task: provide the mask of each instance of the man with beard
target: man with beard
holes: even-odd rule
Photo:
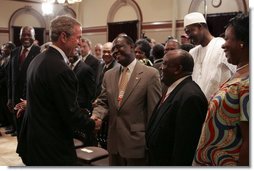
[[[189,38],[193,44],[197,45],[196,47],[190,50],[190,54],[193,56],[194,62],[193,74],[192,75],[194,81],[199,85],[209,101],[211,97],[215,92],[215,91],[219,89],[220,85],[229,79],[235,71],[235,67],[227,62],[224,51],[221,47],[225,40],[219,37],[216,38],[212,36],[208,29],[205,18],[202,14],[197,12],[192,13],[188,14],[184,17],[184,23],[185,31]]]

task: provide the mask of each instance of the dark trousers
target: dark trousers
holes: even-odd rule
[[[119,155],[121,154],[109,154],[109,165],[112,166],[144,166],[146,165],[146,161],[145,158],[125,158],[121,156]]]
[[[17,138],[19,137],[20,132],[23,119],[24,115],[24,112],[23,112],[18,119],[16,116],[16,112],[18,111],[15,111],[16,124]]]

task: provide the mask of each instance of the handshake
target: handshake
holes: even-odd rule
[[[98,117],[94,115],[93,114],[90,118],[95,122],[95,130],[96,132],[100,130],[102,123],[102,119],[101,119]]]
[[[19,99],[21,100],[21,102],[15,105],[14,110],[16,110],[17,111],[16,116],[18,118],[23,114],[27,106],[27,101],[23,99]],[[94,115],[93,114],[90,118],[95,122],[95,130],[96,132],[100,130],[102,123],[102,119],[101,119],[98,117]]]

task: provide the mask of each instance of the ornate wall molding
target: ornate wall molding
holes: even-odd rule
[[[188,13],[194,12],[198,10],[199,7],[201,2],[205,0],[192,0],[191,4],[190,5]],[[245,0],[235,0],[237,4],[239,9],[238,11],[243,11],[241,12],[246,13],[248,12],[247,5]],[[211,1],[212,5],[211,3],[212,7],[214,3],[215,3],[216,6],[216,4],[218,5],[214,8],[218,8],[221,4],[223,0],[218,0],[218,3],[215,2],[213,1],[215,0],[209,1],[211,0],[207,1],[208,4],[208,2],[210,3]]]
[[[115,15],[120,8],[127,5],[133,8],[136,14],[137,18],[138,22],[139,20],[138,27],[138,36],[140,36],[141,30],[141,25],[143,21],[142,13],[140,8],[138,4],[134,1],[136,0],[117,0],[111,7],[108,14],[107,19],[107,23],[114,22],[114,19]]]
[[[46,28],[46,23],[42,15],[37,11],[30,6],[26,6],[17,10],[12,14],[10,18],[8,27],[9,29],[9,40],[12,40],[13,31],[12,26],[14,26],[16,20],[18,16],[22,15],[23,14],[28,14],[34,16],[38,20],[41,25],[42,28]],[[45,34],[44,32],[44,36],[45,38]]]
[[[7,33],[8,34],[9,33],[9,29],[8,28],[0,27],[0,33]]]
[[[62,9],[58,11],[57,15],[64,15],[68,14],[72,17],[75,18],[77,18],[76,12],[71,8],[69,6],[65,5],[64,5]]]

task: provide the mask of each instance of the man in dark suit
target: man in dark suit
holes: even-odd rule
[[[3,118],[2,118],[3,120],[0,120],[0,127],[7,126],[8,129],[13,129],[13,126],[16,121],[15,117],[14,116],[8,109],[6,104],[7,104],[8,99],[7,94],[8,86],[7,81],[8,83],[8,69],[10,62],[10,56],[12,49],[14,49],[16,47],[12,42],[8,42],[8,43],[3,44],[1,48],[1,52],[2,58],[0,56],[0,116],[1,114]],[[0,118],[1,119],[1,115]]]
[[[166,53],[163,59],[162,72],[162,81],[169,87],[166,94],[162,98],[156,107],[150,120],[146,133],[147,147],[149,159],[149,165],[162,166],[186,166],[191,165],[198,142],[205,117],[208,105],[205,95],[202,92],[199,86],[192,80],[191,76],[194,64],[192,56],[188,52],[178,49],[180,50],[173,50]]]
[[[102,83],[104,75],[106,72],[114,67],[118,66],[119,64],[114,58],[111,54],[111,51],[113,44],[112,42],[108,42],[103,45],[102,50],[103,55],[102,56],[104,62],[102,67],[102,71],[100,75],[99,86],[98,84],[97,92],[97,96],[99,96],[101,92],[102,88]],[[107,149],[107,144],[108,126],[109,116],[107,116],[103,119],[101,128],[97,133],[97,138],[99,143],[102,148]],[[96,103],[97,102],[93,103],[96,104]]]
[[[70,64],[71,69],[73,70],[78,80],[78,103],[81,109],[85,111],[88,110],[90,114],[91,111],[92,113],[92,103],[95,97],[95,93],[96,88],[95,77],[93,69],[88,65],[82,61],[81,62],[81,57],[79,53],[80,52],[79,48],[76,48],[74,55],[68,56],[68,57]],[[84,143],[85,146],[95,146],[98,144],[96,138],[95,133],[90,131],[88,131],[81,129],[76,129],[74,135],[74,137],[80,140]]]
[[[74,49],[79,45],[82,32],[80,23],[71,17],[65,16],[60,16],[51,21],[50,31],[51,39],[53,43],[50,47],[35,58],[29,66],[27,73],[27,105],[19,138],[17,151],[26,165],[47,166],[76,165],[77,159],[73,139],[73,130],[77,128],[81,129],[92,130],[94,129],[94,121],[87,117],[88,113],[82,113],[77,102],[78,81],[74,73],[67,64],[68,60],[67,56],[72,55]]]
[[[118,36],[113,42],[112,55],[122,66],[117,66],[105,73],[102,86],[102,91],[100,95],[97,99],[97,106],[94,108],[92,118],[96,120],[96,129],[100,128],[99,122],[107,115],[109,114],[109,121],[108,142],[107,146],[109,153],[109,159],[110,165],[126,166],[145,165],[145,131],[152,112],[158,102],[161,95],[161,87],[159,73],[155,68],[149,67],[140,63],[135,59],[134,46],[133,40],[127,36]]]
[[[68,57],[69,59],[71,68],[74,72],[78,80],[79,87],[78,94],[78,101],[79,105],[81,108],[89,110],[91,113],[92,109],[92,101],[94,100],[95,96],[96,87],[94,70],[88,65],[82,61],[81,60],[79,53],[80,52],[76,52],[75,55]]]
[[[101,73],[99,75],[99,81],[97,91],[97,97],[101,92],[101,88],[102,90],[101,86],[102,82],[105,72],[111,69],[117,65],[119,65],[116,61],[111,54],[111,50],[113,45],[112,42],[108,42],[104,44],[102,48],[102,58],[104,62],[101,67],[102,69]]]
[[[30,63],[40,52],[40,47],[33,45],[33,43],[35,39],[35,32],[34,28],[29,26],[26,26],[21,28],[20,33],[20,40],[22,45],[14,49],[11,53],[10,65],[8,77],[8,106],[9,110],[13,112],[13,108],[16,104],[20,102],[20,99],[26,99],[26,85],[27,69]],[[19,133],[23,116],[22,112],[21,114],[20,112],[20,116],[16,116],[16,129],[18,135]],[[13,113],[16,115],[16,112]],[[13,132],[15,131],[14,129]]]
[[[81,52],[82,59],[81,60],[90,66],[94,71],[94,72],[96,79],[96,85],[100,84],[99,83],[99,75],[100,75],[99,71],[101,71],[101,63],[96,57],[91,54],[91,43],[92,45],[91,41],[85,38],[81,38],[80,48]]]

